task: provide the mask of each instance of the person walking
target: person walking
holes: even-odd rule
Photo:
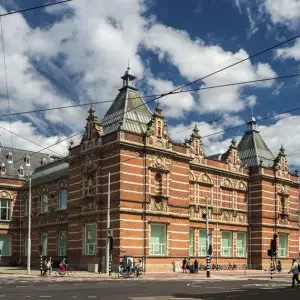
[[[194,262],[194,267],[195,273],[198,273],[199,267],[198,261],[196,258]]]
[[[299,273],[299,267],[297,262],[296,259],[293,259],[292,261],[292,265],[290,271],[289,270],[288,274],[292,273],[293,274],[292,281],[292,288],[296,287],[295,286],[295,279],[299,284],[300,282],[298,277]]]
[[[185,273],[187,269],[187,261],[185,257],[182,262],[182,267],[183,273]]]

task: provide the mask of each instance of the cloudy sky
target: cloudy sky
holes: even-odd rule
[[[2,17],[2,25],[5,56],[4,60],[2,43],[0,49],[0,114],[34,110],[42,108],[114,99],[121,84],[120,78],[126,69],[129,59],[132,72],[137,76],[137,85],[145,95],[167,92],[296,35],[300,32],[300,0],[213,0],[207,1],[191,0],[187,1],[175,0],[153,0],[149,1],[127,0],[75,0],[69,3]],[[193,124],[198,123],[207,154],[226,151],[233,135],[239,140],[246,129],[244,125],[232,130],[229,128],[242,124],[249,119],[252,109],[257,119],[299,107],[299,78],[281,80],[212,89],[169,96],[161,99],[161,105],[168,122],[169,130],[175,140],[182,140],[190,135]],[[38,150],[83,130],[88,107],[77,108],[19,115],[0,119],[1,143],[8,146]],[[196,88],[300,73],[300,38],[278,48],[194,84],[191,88]],[[276,156],[283,143],[291,166],[300,166],[300,109],[259,123],[258,127],[264,139]],[[56,1],[30,0],[0,0],[1,13]],[[63,142],[51,148],[59,154],[65,154],[69,143]],[[95,105],[100,119],[107,110],[109,103]],[[11,134],[3,128],[10,129],[35,143],[30,142]],[[4,68],[5,62],[7,72],[7,89]],[[221,134],[209,135],[224,130]],[[79,136],[73,140],[79,142]]]

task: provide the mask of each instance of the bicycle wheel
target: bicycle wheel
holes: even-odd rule
[[[119,278],[119,272],[112,271],[110,276],[111,276],[112,279],[116,279]]]
[[[75,276],[75,271],[69,270],[68,269],[67,274],[68,276],[73,277]]]

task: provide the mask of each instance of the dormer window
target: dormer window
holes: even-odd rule
[[[6,171],[6,167],[4,163],[2,162],[0,166],[0,171],[1,175],[4,175]]]
[[[8,163],[12,163],[13,161],[13,156],[12,152],[8,152],[7,155],[7,159]]]
[[[24,157],[24,161],[26,166],[30,166],[30,156],[28,154]]]
[[[47,159],[46,158],[42,158],[41,163],[41,165],[45,165],[47,163]]]
[[[18,169],[18,172],[19,176],[24,176],[24,169],[21,165]]]

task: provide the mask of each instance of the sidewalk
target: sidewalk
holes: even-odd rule
[[[148,272],[140,278],[142,279],[155,280],[211,280],[231,280],[254,279],[269,279],[270,277],[269,272],[261,270],[246,270],[246,272],[243,270],[235,270],[227,271],[222,270],[218,271],[211,271],[210,279],[206,277],[206,271],[201,271],[197,274],[192,274],[179,272],[159,273],[152,273]],[[32,269],[30,275],[27,274],[26,268],[14,267],[0,267],[0,278],[6,277],[21,278],[51,278],[49,277],[41,277],[40,270],[36,269]],[[93,280],[106,280],[112,278],[106,274],[88,272],[86,271],[75,271],[74,277],[69,277],[75,280],[82,280],[86,279]],[[290,276],[286,272],[272,274],[274,279],[279,278],[286,278]]]

